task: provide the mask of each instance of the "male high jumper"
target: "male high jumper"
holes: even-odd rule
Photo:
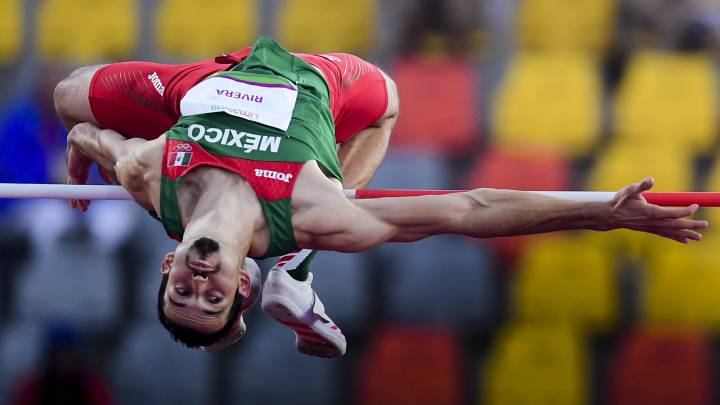
[[[106,129],[111,129],[129,138],[156,139],[175,124],[181,115],[181,101],[190,89],[213,74],[231,69],[250,55],[251,47],[213,59],[189,64],[171,65],[140,61],[126,62],[80,68],[58,84],[55,93],[56,111],[68,130],[78,123],[87,122]],[[393,81],[377,67],[354,55],[343,53],[332,53],[320,55],[292,53],[314,68],[323,79],[327,87],[334,126],[334,135],[344,186],[348,188],[361,188],[368,184],[383,159],[392,130],[398,117],[399,103],[397,89]],[[333,325],[319,298],[312,289],[312,274],[308,271],[314,254],[311,250],[303,249],[282,257],[274,267],[285,272],[272,272],[265,286],[264,295],[277,294],[284,295],[307,313],[309,317],[328,326],[321,331],[324,341],[334,342],[336,352],[344,352],[346,343],[341,330]],[[309,337],[301,338],[296,331],[298,349],[305,352],[314,350],[312,346],[317,345]]]
[[[340,187],[342,177],[335,148],[329,93],[321,75],[301,59],[289,53],[272,40],[260,39],[245,60],[231,69],[209,77],[188,91],[181,103],[183,116],[162,136],[154,140],[128,139],[115,131],[84,123],[74,127],[68,137],[68,170],[70,183],[84,183],[93,161],[110,174],[130,193],[137,203],[159,217],[169,235],[181,241],[177,249],[166,256],[161,266],[163,278],[159,294],[160,318],[173,337],[190,347],[225,346],[244,332],[239,314],[249,307],[241,301],[252,297],[253,273],[243,266],[245,257],[277,256],[303,248],[357,253],[387,241],[412,242],[436,234],[459,234],[477,238],[527,234],[572,229],[608,230],[622,228],[648,232],[684,243],[702,238],[697,231],[708,227],[706,222],[685,218],[695,213],[697,206],[673,209],[648,204],[640,194],[653,186],[652,178],[633,184],[618,192],[612,201],[600,203],[572,202],[519,191],[480,189],[447,195],[348,201]],[[294,328],[299,338],[315,341],[304,348],[306,353],[328,356],[342,355],[321,330],[335,327],[327,319],[308,318],[306,308],[299,308],[284,292],[263,294],[263,307],[272,317]],[[271,271],[268,283],[272,283],[283,271]],[[84,210],[87,201],[75,201],[71,203]]]

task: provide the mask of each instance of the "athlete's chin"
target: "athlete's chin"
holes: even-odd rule
[[[208,256],[214,253],[219,252],[220,248],[220,244],[215,240],[211,238],[207,237],[201,237],[196,240],[193,243],[190,250],[196,252],[199,256],[202,261]]]

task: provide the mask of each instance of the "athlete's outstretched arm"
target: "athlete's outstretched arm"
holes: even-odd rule
[[[97,164],[104,179],[109,182],[117,181],[126,188],[139,204],[148,207],[150,202],[149,198],[152,176],[148,176],[153,168],[158,172],[156,177],[159,177],[159,167],[162,156],[162,146],[164,142],[164,136],[152,141],[136,138],[128,139],[115,131],[99,128],[91,123],[81,123],[72,128],[67,137],[67,144],[68,184],[86,184],[92,163]],[[71,207],[85,211],[90,202],[86,200],[70,200]]]
[[[412,242],[429,236],[443,234],[457,234],[477,238],[522,235],[574,229],[583,229],[603,231],[624,228],[651,233],[683,243],[703,238],[698,231],[707,227],[707,222],[688,219],[697,209],[697,205],[681,208],[667,208],[647,203],[641,194],[652,187],[654,181],[649,178],[642,182],[633,184],[619,191],[613,200],[608,202],[575,202],[548,197],[529,192],[491,189],[478,189],[466,192],[444,195],[356,200],[339,199],[330,187],[314,189],[310,195],[317,201],[310,209],[299,211],[292,218],[298,244],[304,248],[345,252],[359,252],[386,242]],[[297,193],[298,199],[311,197]]]
[[[583,229],[603,231],[624,228],[651,233],[683,243],[693,240],[700,240],[702,235],[696,231],[707,228],[707,222],[688,219],[697,209],[697,205],[681,208],[667,208],[648,204],[640,194],[653,186],[653,180],[649,178],[641,182],[630,185],[618,192],[612,201],[596,203],[572,202],[520,191],[481,189],[443,196],[434,196],[359,200],[354,203],[395,229],[390,241],[412,241],[436,234],[459,234],[477,238],[532,234],[573,229]]]

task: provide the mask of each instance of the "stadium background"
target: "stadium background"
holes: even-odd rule
[[[76,214],[60,201],[1,201],[0,218],[0,403],[25,404],[33,394],[51,393],[51,403],[61,403],[62,394],[81,387],[92,394],[89,403],[186,404],[588,404],[718,404],[718,328],[720,324],[720,232],[711,227],[704,242],[686,247],[632,233],[569,232],[545,236],[476,241],[450,237],[434,238],[410,245],[387,245],[361,255],[322,253],[314,263],[315,288],[350,341],[348,355],[338,360],[313,359],[294,352],[292,333],[255,310],[247,316],[248,335],[231,350],[211,354],[188,350],[172,343],[154,316],[160,257],[174,245],[141,209],[124,202],[96,203],[87,215]],[[115,60],[142,59],[169,62],[195,61],[250,45],[258,34],[275,36],[290,50],[310,52],[340,51],[357,53],[382,66],[399,84],[402,111],[388,155],[371,188],[488,188],[612,190],[652,174],[659,190],[720,190],[720,166],[715,164],[718,148],[718,43],[720,4],[715,0],[268,0],[0,0],[0,182],[62,182],[64,178],[64,133],[52,112],[51,95],[54,84],[73,67]],[[710,220],[720,219],[720,209],[700,213]]]

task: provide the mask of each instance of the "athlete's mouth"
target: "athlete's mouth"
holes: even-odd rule
[[[201,260],[190,260],[189,262],[189,266],[196,269],[200,270],[211,271],[215,269],[216,268],[209,263],[205,261]]]

